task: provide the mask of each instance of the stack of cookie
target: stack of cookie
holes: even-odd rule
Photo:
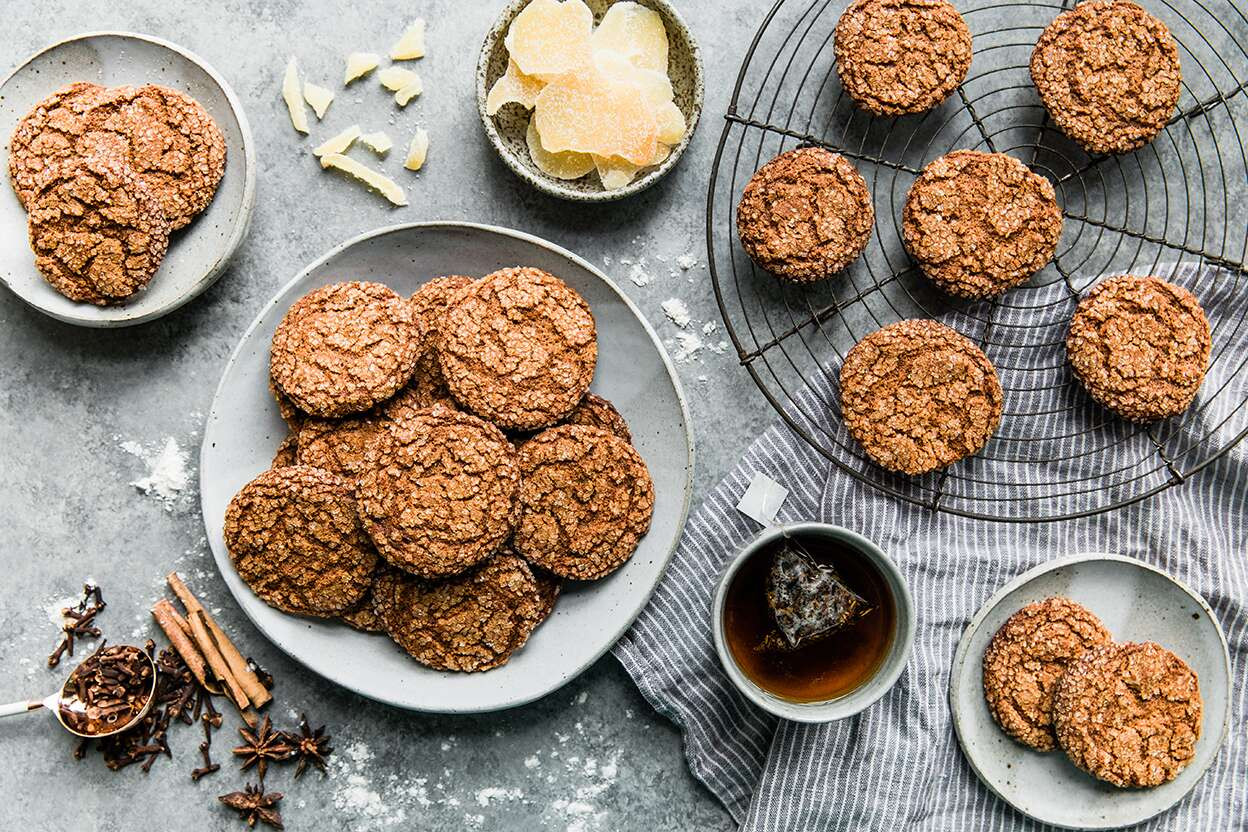
[[[989,711],[1002,729],[1016,741],[1042,752],[1061,747],[1075,765],[1095,777],[1119,787],[1153,787],[1174,779],[1193,758],[1202,723],[1202,703],[1197,675],[1179,657],[1156,643],[1116,643],[1099,619],[1086,608],[1066,598],[1052,597],[1023,607],[1003,624],[991,641],[983,658],[983,687]]]
[[[20,121],[10,140],[9,171],[12,186],[28,215],[29,237],[38,270],[55,290],[74,301],[106,306],[124,303],[147,285],[163,260],[171,232],[184,227],[212,201],[225,168],[226,146],[220,129],[199,103],[184,93],[160,85],[105,87],[89,82],[76,82],[63,87],[41,102]]]
[[[344,282],[315,290],[294,303],[274,333],[270,376],[280,411],[291,428],[271,467],[237,493],[226,514],[225,537],[237,572],[267,604],[294,614],[340,618],[360,630],[384,631],[421,663],[441,670],[482,671],[504,664],[554,608],[562,580],[602,579],[626,562],[649,527],[654,499],[652,483],[623,418],[609,402],[588,392],[598,359],[595,322],[584,298],[556,277],[536,268],[503,269],[479,279],[455,276],[432,279],[409,299],[378,283]]]

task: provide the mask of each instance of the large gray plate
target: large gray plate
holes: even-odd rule
[[[0,169],[8,171],[8,139],[20,119],[40,101],[68,82],[83,80],[110,86],[158,83],[191,94],[219,125],[227,146],[226,170],[211,205],[185,228],[172,233],[166,257],[148,287],[124,305],[105,307],[71,301],[53,290],[36,270],[27,239],[25,211],[6,181],[0,188],[0,236],[7,244],[0,248],[0,280],[29,305],[58,320],[89,327],[121,327],[142,323],[173,311],[208,288],[219,277],[246,234],[253,208],[256,177],[252,135],[240,102],[226,81],[202,59],[172,43],[151,36],[122,32],[82,34],[55,44],[30,57],[0,84]]]
[[[526,703],[561,687],[601,656],[623,633],[645,605],[675,547],[687,515],[692,484],[693,444],[683,393],[670,362],[651,327],[612,282],[584,260],[556,246],[520,232],[464,223],[422,223],[375,230],[337,247],[311,265],[278,293],[249,327],[227,365],[209,413],[201,454],[202,511],[213,554],[229,589],[256,626],[289,655],[321,675],[370,698],[415,710],[453,713],[489,711]],[[231,565],[222,535],[224,514],[230,498],[267,466],[286,430],[267,388],[269,347],[273,331],[290,304],[313,288],[344,280],[373,280],[408,294],[430,278],[444,274],[483,275],[499,268],[519,264],[540,267],[562,278],[585,297],[596,319],[600,356],[592,390],[611,400],[628,420],[636,445],[653,476],[656,499],[652,527],[633,556],[621,569],[602,581],[566,587],[552,616],[506,666],[485,673],[461,674],[432,671],[414,662],[385,636],[363,634],[338,623],[286,615],[265,605],[242,582]]]
[[[1014,579],[991,598],[972,619],[955,652],[950,684],[950,700],[957,737],[974,771],[991,790],[1023,813],[1043,822],[1074,829],[1108,829],[1137,824],[1165,811],[1187,795],[1212,763],[1230,728],[1230,660],[1224,635],[1208,604],[1196,593],[1160,571],[1137,560],[1115,555],[1075,555],[1045,564]],[[1118,641],[1155,641],[1176,653],[1197,673],[1204,706],[1202,730],[1194,759],[1174,781],[1152,789],[1120,789],[1095,779],[1076,768],[1061,751],[1039,753],[1014,742],[997,727],[988,710],[982,689],[982,657],[989,641],[1006,619],[1023,606],[1053,595],[1067,596],[1095,613]]]

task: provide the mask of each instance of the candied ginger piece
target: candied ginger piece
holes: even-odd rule
[[[674,145],[678,143],[684,138],[687,128],[685,117],[677,105],[670,100],[660,105],[656,113],[656,118],[658,131],[657,136],[659,142],[666,145]]]
[[[630,83],[638,87],[645,97],[656,109],[664,103],[673,100],[674,93],[670,79],[665,73],[636,67],[623,55],[613,50],[599,49],[594,52],[595,65],[600,72],[615,81],[623,83]]]
[[[334,97],[332,91],[326,88],[310,82],[304,82],[303,89],[304,98],[314,111],[318,120],[322,119]]]
[[[320,157],[330,154],[343,154],[349,149],[356,139],[361,138],[361,128],[357,125],[351,125],[339,133],[327,140],[312,151],[315,156]]]
[[[348,85],[355,80],[364,76],[376,69],[380,63],[379,57],[374,53],[366,53],[356,52],[348,55],[344,77],[344,86]]]
[[[405,194],[402,189],[394,182],[380,173],[347,156],[339,154],[327,154],[321,158],[322,167],[337,169],[376,190],[392,203],[397,206],[404,206],[408,204]]]
[[[404,166],[407,170],[416,171],[420,170],[426,160],[429,142],[428,132],[423,128],[417,128],[416,132],[410,143]]]
[[[306,135],[309,131],[308,122],[295,58],[293,56],[289,59],[285,72],[281,92],[289,113],[290,120],[294,129]]]
[[[533,120],[530,120],[526,133],[526,140],[531,158],[538,169],[550,176],[563,180],[571,180],[580,178],[595,169],[595,159],[588,154],[571,151],[552,153],[544,149]]]
[[[425,36],[426,24],[424,18],[417,18],[405,30],[398,41],[390,48],[389,57],[393,60],[411,60],[425,57]]]
[[[628,0],[612,4],[607,10],[602,20],[594,31],[591,39],[593,48],[613,50],[621,54],[638,67],[667,73],[669,45],[666,29],[661,16],[651,9]]]
[[[423,85],[420,79],[416,78],[414,81],[408,84],[396,92],[394,97],[397,104],[401,107],[406,107],[411,100],[423,93]]]
[[[368,147],[378,155],[385,155],[393,146],[393,142],[387,134],[383,131],[377,131],[371,133],[363,134],[358,137],[361,143]]]
[[[569,150],[605,156],[618,156],[634,164],[645,165],[655,155],[657,140],[657,124],[651,108],[636,86],[615,82],[595,70],[575,76],[564,76],[547,85],[538,96],[533,117],[544,148],[554,153]]]
[[[592,61],[590,45],[593,28],[593,14],[583,0],[532,0],[513,20],[503,41],[511,58],[525,74],[549,80],[557,76],[578,71]]]
[[[378,79],[382,86],[393,92],[397,92],[414,83],[419,83],[419,76],[414,71],[402,67],[390,66],[378,72]]]
[[[592,159],[601,183],[604,190],[616,190],[630,184],[641,170],[642,166],[633,164],[617,156],[607,157],[593,155]]]
[[[487,115],[495,115],[506,103],[517,103],[528,110],[532,109],[544,84],[540,79],[526,75],[521,71],[515,61],[509,59],[507,71],[495,81],[488,94],[486,102]]]

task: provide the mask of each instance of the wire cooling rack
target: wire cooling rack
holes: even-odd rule
[[[1031,50],[1044,27],[1071,3],[1001,2],[960,9],[973,35],[974,60],[967,79],[944,104],[925,114],[895,118],[871,118],[842,93],[834,66],[832,39],[845,0],[780,0],[771,8],[744,57],[716,154],[706,207],[708,256],[717,302],[740,360],[767,399],[800,437],[845,472],[900,499],[955,514],[991,520],[1045,521],[1097,514],[1181,485],[1248,436],[1248,157],[1248,50],[1248,19],[1232,2],[1141,0],[1169,28],[1179,46],[1183,83],[1178,110],[1162,133],[1146,147],[1125,156],[1089,156],[1051,124],[1027,72]],[[980,344],[998,369],[1005,393],[1005,411],[998,433],[978,455],[922,477],[896,475],[875,465],[843,428],[837,378],[844,355],[862,336],[892,321],[918,316],[937,317]],[[1023,285],[992,301],[963,301],[941,294],[924,279],[901,246],[900,216],[908,189],[925,163],[960,147],[1009,153],[1054,183],[1065,221],[1055,261]],[[1099,277],[1116,273],[1157,274],[1192,289],[1210,317],[1214,343],[1210,370],[1193,407],[1184,416],[1147,426],[1128,424],[1089,400],[1067,368],[1063,339],[1079,295]],[[738,245],[734,223],[736,204],[749,177],[771,157],[800,145],[824,146],[851,158],[866,180],[875,200],[876,224],[867,253],[844,273],[815,285],[789,285],[756,268]]]

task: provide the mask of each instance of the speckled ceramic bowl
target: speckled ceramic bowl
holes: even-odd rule
[[[644,170],[630,185],[611,191],[603,189],[595,171],[575,180],[560,180],[541,172],[531,160],[525,139],[530,113],[516,104],[508,104],[492,117],[486,114],[486,97],[493,83],[505,73],[508,61],[504,39],[511,22],[530,0],[512,0],[503,10],[486,37],[480,55],[476,76],[478,109],[487,136],[508,167],[529,184],[548,194],[571,201],[602,202],[620,199],[645,190],[664,176],[677,164],[695,131],[702,109],[704,93],[703,69],[699,48],[680,15],[667,0],[636,0],[659,13],[664,20],[669,40],[669,74],[675,94],[675,102],[685,116],[688,128],[685,136],[662,164]],[[594,13],[596,24],[615,0],[584,0]]]

